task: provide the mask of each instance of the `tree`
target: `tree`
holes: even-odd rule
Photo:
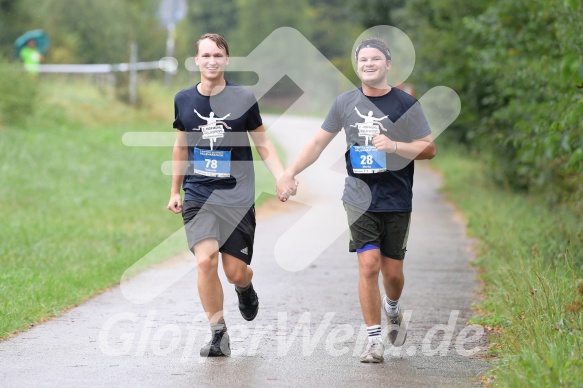
[[[559,2],[551,0],[521,1],[500,0],[479,17],[470,21],[468,28],[481,42],[482,49],[475,48],[471,66],[478,73],[496,75],[486,98],[490,101],[490,114],[484,117],[480,126],[479,137],[482,144],[492,147],[495,157],[492,168],[498,178],[507,182],[515,187],[544,193],[551,203],[566,201],[580,204],[583,197],[583,131],[581,119],[583,115],[583,91],[576,86],[583,80],[583,38],[580,33],[583,27],[582,5],[578,2]]]

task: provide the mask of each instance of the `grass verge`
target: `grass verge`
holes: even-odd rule
[[[476,264],[479,268],[484,285],[483,299],[476,306],[480,314],[473,319],[474,323],[492,328],[492,346],[489,351],[493,358],[493,368],[485,380],[503,386],[583,386],[583,245],[582,217],[569,208],[550,208],[544,198],[514,193],[494,185],[488,178],[487,166],[476,156],[457,148],[438,144],[440,151],[433,163],[445,176],[444,192],[456,203],[467,218],[469,233],[479,240]]]
[[[182,227],[181,217],[166,210],[171,178],[161,173],[160,165],[171,158],[171,147],[127,147],[122,142],[122,134],[132,131],[174,131],[171,127],[173,112],[173,91],[150,85],[142,85],[141,109],[130,108],[90,83],[77,80],[58,81],[43,79],[38,81],[39,97],[36,111],[19,125],[0,127],[0,165],[2,180],[0,190],[0,339],[55,315],[118,283],[124,271]],[[256,163],[258,193],[273,191],[274,183],[262,163]],[[149,262],[160,261],[185,250],[186,246],[177,245],[156,251],[156,257],[149,257]]]

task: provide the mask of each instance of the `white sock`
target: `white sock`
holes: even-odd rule
[[[386,311],[390,314],[395,313],[397,312],[398,304],[398,299],[395,301],[391,300],[388,296],[386,296],[384,306]]]
[[[381,332],[381,326],[379,323],[378,325],[374,325],[370,326],[367,327],[368,338],[369,342],[377,342],[382,341]]]

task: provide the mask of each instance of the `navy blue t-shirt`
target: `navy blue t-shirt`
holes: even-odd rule
[[[365,145],[365,137],[359,135],[358,124],[373,123],[381,134],[386,134],[391,140],[399,142],[410,142],[432,134],[418,101],[405,92],[394,87],[386,95],[378,97],[365,96],[361,89],[352,90],[337,97],[322,126],[327,132],[338,133],[343,127],[346,135],[347,149],[345,156],[348,176],[345,181],[345,187],[342,200],[361,209],[373,212],[412,212],[412,206],[414,162],[410,160],[391,153],[386,153],[387,171],[375,173],[354,173],[350,156],[350,147]]]
[[[255,183],[252,153],[247,132],[254,130],[262,125],[258,104],[252,92],[234,84],[227,82],[225,89],[214,96],[203,96],[195,86],[177,93],[174,100],[175,116],[173,127],[187,133],[188,145],[188,166],[183,181],[184,199],[232,207],[248,207],[253,205],[255,197]],[[198,161],[195,165],[195,154]]]

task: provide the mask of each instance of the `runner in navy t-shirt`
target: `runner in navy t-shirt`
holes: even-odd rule
[[[200,350],[202,357],[230,356],[229,338],[223,315],[223,290],[217,271],[220,251],[225,274],[229,282],[234,284],[238,295],[240,312],[244,319],[252,321],[258,312],[258,298],[252,284],[253,271],[249,265],[252,259],[255,228],[254,187],[255,183],[252,156],[249,140],[250,136],[262,160],[276,179],[283,175],[283,168],[273,145],[266,135],[255,97],[250,91],[225,81],[224,70],[229,61],[228,45],[222,36],[215,34],[204,34],[196,44],[195,60],[201,74],[201,82],[194,87],[180,91],[175,98],[175,119],[172,126],[178,130],[173,152],[173,175],[170,200],[167,208],[175,213],[182,213],[189,245],[197,260],[199,297],[210,322],[212,340]],[[184,204],[181,197],[181,185],[184,191]],[[294,191],[296,186],[295,181],[289,190]]]
[[[436,153],[430,129],[418,101],[406,93],[387,84],[386,75],[392,65],[390,51],[381,39],[367,39],[358,46],[355,53],[358,73],[362,87],[339,96],[331,108],[321,128],[301,152],[278,182],[277,191],[280,200],[285,201],[291,194],[295,176],[315,162],[325,148],[342,128],[345,132],[347,147],[345,155],[348,176],[346,180],[342,199],[346,210],[351,236],[349,244],[349,251],[358,253],[359,267],[359,284],[358,288],[363,317],[367,327],[369,341],[359,361],[377,363],[383,361],[384,347],[381,335],[381,300],[378,283],[378,274],[382,272],[385,295],[382,299],[382,308],[389,321],[389,339],[394,346],[401,346],[406,338],[407,328],[398,302],[404,286],[403,262],[405,255],[412,205],[412,190],[415,159],[432,159]]]

